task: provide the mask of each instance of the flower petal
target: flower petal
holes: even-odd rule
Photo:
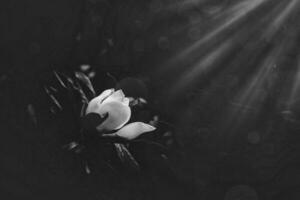
[[[122,103],[127,106],[129,106],[129,102],[130,102],[129,98],[126,97],[124,98]]]
[[[115,134],[126,139],[130,140],[134,139],[144,133],[154,131],[156,128],[148,124],[141,122],[134,122],[125,126],[116,132]]]
[[[106,99],[108,97],[112,95],[115,91],[115,89],[113,88],[105,90],[98,96],[101,98],[101,104],[102,102],[102,101]]]
[[[98,113],[102,116],[108,113],[108,118],[102,123],[98,126],[97,125],[97,130],[100,131],[107,130],[107,131],[120,129],[122,127],[128,122],[131,116],[131,111],[130,107],[125,105],[121,102],[113,101],[112,101],[105,103],[101,104],[100,109],[99,107]]]
[[[92,99],[88,104],[88,106],[86,110],[86,114],[93,113],[98,113],[98,111],[103,100],[108,97],[109,97],[112,93],[113,95],[114,89],[108,89],[104,91],[100,94],[100,95]]]
[[[122,90],[118,90],[113,93],[103,101],[103,105],[105,103],[107,103],[112,101],[123,102],[123,100],[125,97],[125,95]]]

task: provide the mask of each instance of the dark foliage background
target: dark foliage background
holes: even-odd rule
[[[161,72],[170,57],[205,33],[205,28],[213,27],[212,14],[237,2],[233,0],[200,1],[185,9],[173,10],[165,9],[180,1],[94,0],[2,0],[0,4],[0,95],[1,115],[0,164],[0,199],[171,199],[224,199],[228,200],[243,199],[247,200],[266,199],[278,200],[299,199],[299,109],[291,119],[278,113],[275,108],[276,93],[268,93],[268,97],[259,113],[249,111],[249,122],[234,130],[226,129],[225,118],[222,113],[231,101],[234,92],[247,78],[256,62],[249,64],[247,57],[239,57],[237,64],[250,66],[247,73],[239,74],[237,70],[230,71],[217,81],[212,81],[210,75],[176,96],[170,96],[168,92],[172,85],[176,83],[182,71],[178,70]],[[52,71],[57,70],[69,74],[79,70],[84,63],[91,66],[87,73],[95,86],[97,94],[107,88],[114,87],[117,81],[127,77],[136,77],[145,82],[148,89],[145,95],[152,104],[152,112],[157,113],[176,130],[178,143],[170,152],[167,165],[173,169],[166,171],[161,161],[151,157],[154,152],[149,152],[137,144],[136,148],[144,153],[137,152],[135,156],[148,164],[144,172],[138,175],[120,171],[114,173],[108,167],[103,167],[89,175],[84,172],[77,157],[61,148],[61,126],[72,125],[72,120],[59,121],[47,115],[49,108],[43,85],[52,81]],[[282,61],[287,68],[278,70],[280,75],[277,87],[283,90],[281,84],[294,73],[299,53],[299,12],[294,18],[286,23],[284,29],[270,41],[262,42],[252,42],[250,48],[261,55],[252,54],[258,60],[264,57],[272,47],[279,43],[281,37],[294,37],[292,48]],[[201,19],[201,29],[182,31],[182,27],[192,22],[194,14]],[[235,58],[246,43],[243,39],[238,39],[239,44],[223,63],[230,65],[230,59]],[[263,16],[267,8],[243,23],[250,27]],[[184,66],[193,61],[194,57],[174,64]],[[280,0],[273,0],[275,6]]]

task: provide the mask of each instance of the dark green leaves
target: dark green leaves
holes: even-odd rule
[[[102,118],[99,114],[94,113],[90,113],[86,115],[82,118],[82,127],[87,131],[91,131],[96,130],[96,127],[102,123],[104,121],[105,121],[108,116],[108,114]]]
[[[124,164],[124,165],[132,168],[136,170],[139,170],[139,165],[127,148],[126,148],[124,144],[115,143],[114,145],[117,152],[117,154],[120,159]]]
[[[95,91],[92,84],[90,80],[86,75],[81,72],[75,72],[75,76],[77,79],[79,83],[86,92],[85,92],[88,97],[91,98],[95,97],[96,95]]]
[[[93,87],[88,77],[80,72],[76,72],[74,76],[69,76],[65,74],[59,72],[53,71],[53,79],[50,84],[45,86],[45,91],[48,96],[51,103],[52,104],[50,109],[53,113],[57,113],[65,109],[69,111],[71,109],[75,114],[79,113],[78,117],[84,115],[84,110],[86,106],[91,99],[95,97],[95,92]]]

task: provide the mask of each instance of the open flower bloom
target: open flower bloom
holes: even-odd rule
[[[131,116],[131,110],[129,106],[129,98],[125,97],[125,96],[122,90],[107,89],[101,93],[98,97],[96,97],[90,101],[86,110],[86,114],[93,113],[99,114],[103,118],[107,113],[108,115],[107,119],[95,128],[99,131],[109,131],[118,130],[114,134],[120,137],[130,140],[134,139],[140,135],[144,133],[153,131],[156,128],[146,123],[140,122],[135,122],[125,125],[129,120]]]

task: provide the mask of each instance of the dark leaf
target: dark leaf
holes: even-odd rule
[[[85,167],[85,171],[88,175],[89,173],[90,175],[91,171],[88,164],[86,162]]]
[[[113,132],[111,133],[107,133],[100,135],[100,139],[104,142],[113,143],[118,143],[123,144],[128,143],[128,140],[124,138],[120,137]]]
[[[52,86],[50,86],[48,87],[49,91],[50,91],[54,93],[57,93],[59,91],[57,89]]]
[[[57,80],[62,87],[67,88],[64,82],[59,74],[55,71],[54,70],[54,75]]]
[[[72,151],[78,154],[81,153],[82,153],[82,152],[84,148],[84,146],[79,144],[80,143],[78,143],[74,141],[71,142],[65,145],[63,145],[63,148],[68,150],[71,151]]]
[[[83,104],[81,108],[81,110],[80,117],[84,117],[86,110],[88,104]]]
[[[36,124],[37,126],[37,119],[35,110],[33,105],[32,104],[28,104],[27,109],[27,111],[31,119],[35,126]]]
[[[83,105],[88,103],[88,101],[84,93],[81,89],[81,88],[76,85],[76,83],[74,83],[70,78],[67,83],[68,90],[67,91],[67,95],[66,99],[68,99],[68,106],[71,106],[72,110],[73,110],[75,115],[79,117],[80,117],[82,111],[82,107]]]
[[[74,88],[76,92],[77,91],[79,95],[80,93],[81,98],[81,102],[87,104],[88,104],[89,101],[85,93],[82,88],[78,85],[78,87]]]
[[[61,105],[57,99],[52,95],[50,95],[50,97],[52,101],[57,107],[60,111],[61,110],[63,109]]]
[[[56,108],[52,107],[50,107],[50,112],[53,114],[57,114],[57,112],[58,112]]]
[[[107,119],[108,115],[107,113],[103,118],[98,114],[94,113],[90,113],[86,115],[82,118],[82,125],[85,130],[89,130],[91,131],[96,130],[96,127],[101,124],[101,123]]]
[[[50,99],[51,101],[56,107],[57,108],[60,110],[62,110],[62,106],[61,104],[56,97],[52,94],[54,92],[52,92],[48,89],[49,88],[45,86],[44,88],[46,93]]]
[[[75,76],[79,81],[80,85],[83,85],[84,89],[87,89],[87,92],[86,92],[90,98],[96,97],[95,96],[96,94],[92,84],[89,78],[84,74],[80,72],[75,72]]]
[[[89,101],[85,93],[80,85],[77,81],[75,82],[71,79],[69,77],[68,82],[68,87],[70,92],[72,93],[74,99],[75,97],[76,99],[76,100],[81,101],[79,102],[86,103],[86,105]],[[80,99],[77,99],[78,97]]]
[[[145,139],[138,139],[131,142],[136,143],[143,143],[143,145],[148,145],[152,147],[153,148],[157,148],[163,152],[168,152],[169,150],[167,146],[164,146],[164,145],[157,142]]]
[[[44,89],[47,95],[51,95],[51,93],[49,89],[47,88],[49,87],[44,86]]]
[[[63,114],[68,115],[72,118],[77,118],[79,119],[82,113],[83,104],[84,105],[88,103],[88,99],[86,97],[79,84],[76,80],[74,82],[75,77],[73,78],[60,72],[54,71],[53,74],[53,78],[50,84],[46,85],[44,88],[49,100],[50,106],[50,112],[55,114],[60,111],[64,110]]]
[[[129,167],[136,169],[134,170],[139,170],[139,165],[127,148],[126,148],[124,144],[114,143],[115,149],[116,147],[117,154],[121,161],[126,165],[131,166]]]
[[[66,148],[67,150],[71,150],[77,147],[78,147],[79,144],[77,142],[73,141],[74,142],[71,142],[63,146],[63,148]]]

